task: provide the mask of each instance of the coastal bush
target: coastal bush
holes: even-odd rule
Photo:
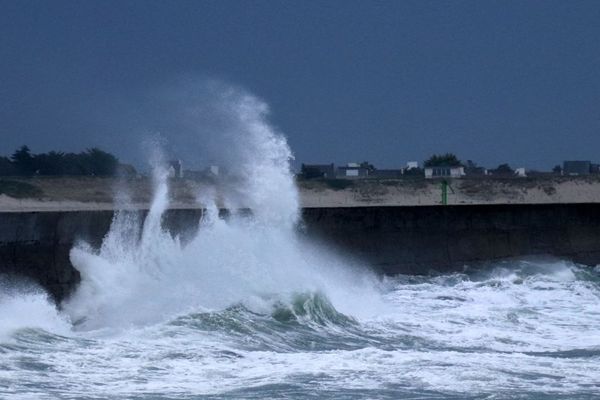
[[[10,197],[17,198],[36,198],[42,197],[43,191],[37,187],[29,183],[11,180],[0,180],[0,195],[4,194]]]
[[[351,187],[355,184],[352,180],[346,179],[328,179],[324,180],[324,182],[327,186],[328,187],[334,190],[343,190],[347,188]]]
[[[15,167],[9,158],[5,157],[0,157],[0,176],[11,176],[16,175],[16,169]]]
[[[458,159],[456,155],[451,153],[447,153],[445,154],[436,154],[432,155],[429,159],[424,162],[424,166],[427,167],[454,166],[461,166],[462,162]]]

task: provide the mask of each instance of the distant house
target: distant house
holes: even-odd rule
[[[330,179],[335,178],[335,167],[333,163],[331,164],[302,164],[301,169],[301,174],[305,179],[324,178],[328,178]]]
[[[521,167],[519,168],[517,168],[514,170],[514,174],[518,177],[526,177],[527,175],[525,168]]]
[[[336,177],[341,178],[361,178],[369,176],[370,172],[374,170],[369,164],[365,162],[366,163],[348,163],[346,166],[338,167],[336,173]]]
[[[404,175],[404,170],[402,169],[374,169],[376,170],[369,171],[369,176],[379,178],[387,178],[391,179],[396,178],[400,178]]]
[[[207,169],[207,173],[214,176],[218,176],[220,172],[220,167],[218,166],[212,165]]]
[[[573,176],[580,175],[589,175],[591,171],[591,161],[563,161],[563,175],[569,175]]]
[[[480,167],[476,166],[478,167],[468,168],[470,167],[465,168],[465,175],[468,176],[487,176],[489,173],[487,169],[483,167]]]
[[[169,177],[174,178],[182,178],[183,176],[183,169],[181,160],[170,160],[168,164],[168,173]]]
[[[462,178],[465,174],[463,166],[459,165],[460,166],[435,166],[425,167],[425,179],[442,178]]]
[[[406,170],[416,169],[419,168],[419,165],[418,161],[408,161],[407,163]]]

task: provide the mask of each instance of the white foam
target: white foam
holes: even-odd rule
[[[500,351],[538,352],[590,348],[598,345],[600,314],[598,307],[598,288],[594,283],[576,279],[577,266],[564,262],[550,263],[546,262],[534,263],[535,271],[528,273],[533,265],[528,262],[513,262],[509,270],[501,266],[475,280],[465,278],[452,281],[447,276],[420,284],[398,284],[388,297],[398,308],[389,317],[390,321],[408,328],[416,335],[448,347],[463,348],[488,348]]]
[[[273,130],[266,121],[267,105],[249,95],[229,92],[219,103],[219,110],[231,120],[228,125],[234,127],[225,131],[221,138],[222,145],[238,156],[237,163],[228,169],[228,179],[236,185],[237,191],[223,200],[234,206],[250,207],[253,215],[249,218],[233,216],[229,221],[219,219],[213,191],[199,193],[198,198],[207,209],[195,236],[186,245],[161,228],[161,217],[170,204],[166,170],[160,163],[154,166],[155,193],[151,208],[143,223],[124,213],[117,215],[100,250],[96,251],[84,245],[73,248],[71,262],[81,272],[82,282],[76,293],[63,307],[75,321],[86,321],[78,326],[92,329],[152,324],[191,310],[221,309],[256,296],[274,296],[285,301],[296,292],[320,291],[328,295],[335,306],[353,314],[363,314],[369,303],[358,297],[378,297],[378,292],[374,288],[375,279],[368,271],[351,272],[347,261],[334,256],[324,248],[302,241],[297,237],[296,226],[299,214],[297,192],[290,169],[291,152],[284,137]]]
[[[48,299],[47,294],[35,286],[27,283],[14,286],[7,287],[6,283],[0,282],[1,291],[0,292],[0,341],[5,341],[10,339],[14,333],[22,329],[42,329],[52,333],[65,334],[70,333],[70,324],[68,319],[65,315],[60,315],[54,304]]]

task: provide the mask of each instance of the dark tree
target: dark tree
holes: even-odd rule
[[[556,165],[556,167],[555,165],[552,171],[556,174],[562,174],[562,167],[560,165]]]
[[[432,155],[429,159],[424,162],[424,167],[448,166],[460,166],[462,165],[461,161],[457,157],[457,156],[451,153],[445,153],[447,154]]]
[[[34,159],[31,154],[28,146],[24,145],[14,152],[11,157],[12,162],[16,170],[17,174],[22,175],[32,175],[35,171]]]
[[[121,177],[134,177],[138,174],[134,166],[130,164],[127,164],[119,163],[116,174]]]
[[[76,154],[74,153],[67,153],[64,155],[63,168],[63,175],[90,175],[90,170],[86,167],[85,162],[82,156],[83,153]]]
[[[498,175],[512,175],[514,174],[514,170],[511,168],[509,164],[504,163],[504,164],[499,165],[494,171],[493,169],[493,174]]]
[[[17,172],[15,167],[11,161],[8,157],[0,157],[0,176],[10,176],[17,175]]]
[[[367,161],[362,161],[364,162],[360,163],[360,167],[365,169],[370,172],[375,171],[376,168],[375,168],[373,164],[371,164]]]
[[[113,155],[96,148],[92,148],[80,153],[67,153],[52,151],[48,153],[32,154],[27,146],[23,146],[13,153],[10,160],[6,158],[0,158],[0,175],[19,175],[30,176],[34,174],[43,175],[81,175],[104,176],[114,176],[117,172],[119,165],[118,159]]]
[[[34,160],[35,169],[38,174],[43,175],[64,175],[65,157],[64,153],[60,152],[50,151],[52,152],[39,154],[33,156]]]
[[[478,168],[477,164],[471,160],[467,160],[466,168],[469,169],[474,169]]]
[[[309,166],[302,164],[300,173],[301,177],[305,179],[309,179],[322,178],[324,175],[322,171],[318,168]]]
[[[467,160],[467,163],[465,168],[465,172],[467,175],[474,176],[481,176],[485,175],[486,171],[485,168],[479,166],[474,162],[471,160]]]
[[[84,163],[90,175],[105,176],[111,176],[115,174],[119,163],[117,158],[111,154],[103,151],[97,148],[86,149],[86,152],[81,154]]]

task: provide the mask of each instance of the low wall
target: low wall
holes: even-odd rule
[[[340,250],[348,252],[367,261],[380,271],[388,274],[407,273],[421,274],[434,270],[442,272],[461,268],[465,265],[506,258],[535,255],[550,255],[589,265],[600,265],[600,204],[546,204],[542,205],[479,205],[457,206],[387,207],[319,208],[304,209],[307,234],[328,241]]]
[[[110,227],[114,215],[113,211],[104,210],[100,211],[38,212],[26,212],[20,213],[10,212],[0,213],[0,274],[18,275],[29,278],[43,286],[58,303],[68,296],[80,281],[80,274],[72,265],[69,258],[70,251],[78,241],[85,241],[94,247],[99,248]],[[168,210],[163,217],[163,226],[174,233],[185,234],[196,227],[202,214],[201,209],[187,209],[185,210]],[[134,212],[142,219],[146,216],[147,210]],[[222,215],[226,215],[226,210],[222,210]]]
[[[315,240],[324,241],[341,251],[361,259],[383,273],[426,273],[431,270],[446,271],[460,268],[464,265],[490,260],[530,255],[552,255],[588,265],[600,264],[600,204],[547,204],[543,205],[480,205],[456,206],[313,208],[303,208],[303,223],[299,230],[301,234]],[[79,273],[71,266],[68,252],[79,239],[98,247],[109,228],[113,215],[113,211],[71,211],[67,212],[46,212],[0,213],[0,273],[14,274],[28,277],[45,287],[56,301],[60,301],[70,294],[80,280]],[[184,233],[196,228],[202,211],[198,209],[168,210],[162,224],[174,233]],[[140,211],[140,218],[146,212]]]

